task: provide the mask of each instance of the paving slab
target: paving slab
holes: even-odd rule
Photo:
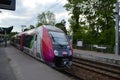
[[[12,66],[11,68],[9,61],[10,63],[10,59],[8,59],[4,51],[4,47],[2,46],[0,46],[0,80],[17,80],[12,68]]]
[[[73,79],[70,77],[69,77],[66,75],[59,72],[47,65],[37,60],[26,54],[15,48],[11,46],[7,46],[9,47],[5,48],[5,53],[6,53],[8,58],[11,59],[10,63],[12,67],[17,78],[17,80],[75,80]]]

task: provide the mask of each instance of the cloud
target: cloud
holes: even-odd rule
[[[67,22],[68,17],[69,19],[68,13],[65,9],[64,7],[63,9],[64,4],[68,1],[66,0],[16,0],[16,10],[14,11],[4,10],[3,9],[1,14],[0,12],[0,26],[5,26],[5,27],[7,26],[8,27],[12,25],[14,26],[14,31],[21,31],[21,25],[25,25],[29,26],[30,25],[36,25],[37,23],[37,15],[41,13],[46,11],[50,11],[54,13],[56,15],[56,19],[58,23],[59,22],[63,19],[65,19]]]

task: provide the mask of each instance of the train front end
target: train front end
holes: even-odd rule
[[[73,51],[71,45],[68,40],[66,36],[63,32],[49,31],[50,37],[52,42],[54,55],[54,61],[53,61],[56,67],[62,68],[71,67],[72,63],[72,59]]]
[[[72,63],[72,59],[73,53],[72,47],[67,37],[64,32],[60,29],[55,27],[53,27],[47,26],[49,27],[44,27],[43,30],[42,45],[42,49],[43,57],[46,63],[47,63],[54,67],[59,68],[66,68],[71,67]]]

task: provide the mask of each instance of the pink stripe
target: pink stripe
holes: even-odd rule
[[[46,29],[46,28],[43,27],[43,31],[42,40],[42,48],[44,60],[48,62],[52,62],[54,57],[53,48],[52,44],[49,33],[48,32]]]

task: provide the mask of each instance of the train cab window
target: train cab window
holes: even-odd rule
[[[53,45],[54,44],[67,45],[68,45],[67,39],[64,33],[59,32],[55,32],[51,31],[49,33],[52,40]]]

